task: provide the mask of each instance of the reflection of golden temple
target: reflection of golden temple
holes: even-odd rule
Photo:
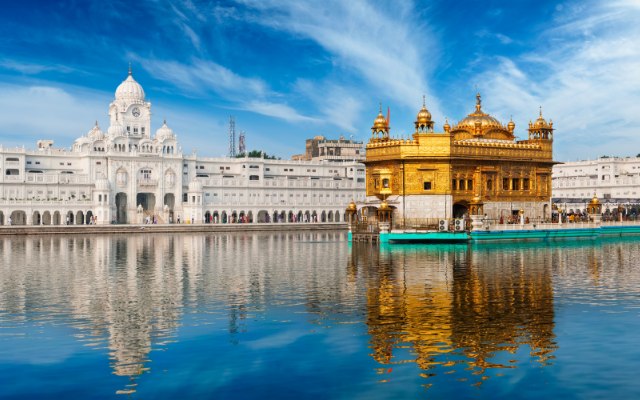
[[[541,266],[534,270],[523,268],[511,271],[513,255],[503,256],[496,252],[470,252],[465,245],[454,250],[417,252],[413,249],[393,248],[392,257],[364,260],[367,264],[380,263],[362,269],[379,275],[369,281],[367,293],[368,310],[367,321],[371,337],[372,357],[382,365],[413,361],[424,370],[438,368],[455,369],[461,363],[471,368],[481,379],[487,368],[513,368],[493,360],[498,352],[516,352],[523,344],[530,347],[532,356],[545,365],[556,348],[553,335],[554,315],[551,263],[540,260]],[[407,344],[411,346],[415,359],[403,360],[396,357]],[[535,256],[523,250],[518,258],[522,261]],[[480,265],[495,265],[494,269],[479,268]]]
[[[507,218],[518,213],[518,209],[524,209],[527,218],[551,218],[550,204],[553,132],[553,123],[545,121],[540,110],[540,116],[528,126],[528,139],[516,141],[514,121],[504,125],[495,118],[482,110],[481,96],[477,94],[475,110],[452,127],[447,121],[441,134],[433,131],[434,123],[424,101],[415,121],[415,132],[411,139],[396,139],[391,137],[389,124],[381,109],[372,126],[372,134],[366,149],[366,205],[360,205],[361,213],[369,217],[374,217],[381,200],[386,200],[393,209],[392,219],[396,225],[403,224],[408,220],[433,222],[443,218],[462,217],[479,208],[490,218]]]

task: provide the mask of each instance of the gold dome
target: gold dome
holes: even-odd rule
[[[460,121],[458,123],[454,129],[461,129],[466,130],[475,131],[478,126],[483,132],[488,128],[493,128],[504,129],[501,123],[495,118],[488,114],[484,113],[481,109],[481,97],[479,93],[476,95],[477,101],[476,106],[476,110]]]
[[[507,123],[507,128],[509,132],[513,133],[515,129],[515,124],[511,118],[508,124]]]
[[[380,205],[379,210],[383,211],[385,210],[389,210],[390,208],[387,201],[385,200],[383,200]]]
[[[431,122],[432,115],[431,114],[426,107],[426,100],[424,95],[423,97],[423,103],[422,107],[418,113],[416,119],[416,124],[420,125],[425,124]]]
[[[443,128],[445,132],[449,132],[451,129],[451,127],[448,122],[448,119],[446,119]]]
[[[349,211],[355,211],[357,210],[357,206],[353,200],[352,200],[348,206],[347,209]]]
[[[599,205],[600,203],[595,193],[594,194],[594,195],[592,199],[591,200],[590,204],[593,205]]]
[[[384,131],[388,129],[388,122],[387,120],[382,113],[382,109],[380,104],[380,108],[379,113],[374,122],[372,129],[373,130],[377,132],[382,131]]]
[[[543,118],[542,114],[542,110],[540,106],[540,110],[538,119],[532,124],[532,128],[542,128],[547,129],[551,128],[551,124],[547,123],[547,121]]]

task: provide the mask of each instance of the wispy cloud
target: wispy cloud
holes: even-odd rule
[[[318,3],[311,7],[306,3],[277,0],[245,0],[240,2],[255,11],[254,21],[279,31],[287,32],[301,38],[312,40],[330,53],[336,67],[354,75],[354,81],[360,79],[376,93],[378,98],[372,101],[385,100],[413,109],[417,106],[422,95],[426,93],[428,97],[435,99],[426,80],[437,64],[438,56],[438,47],[427,27],[416,20],[416,11],[412,2],[391,2],[384,6],[378,2],[374,4],[364,1],[341,1],[335,0]],[[435,103],[430,106],[435,113],[439,113],[439,106]]]
[[[553,118],[557,129],[556,140],[556,156],[561,160],[575,159],[576,155],[594,157],[605,154],[623,154],[630,150],[635,155],[640,147],[637,128],[638,105],[640,101],[640,47],[640,25],[636,24],[640,17],[640,2],[623,1],[602,3],[598,2],[579,3],[560,9],[556,25],[541,34],[538,47],[527,53],[512,59],[498,57],[496,66],[483,73],[477,81],[484,82],[482,90],[490,96],[499,113],[518,115],[520,127],[524,127],[527,121],[522,114],[524,110],[530,109],[530,117],[535,118],[535,105],[541,104],[547,118]]]
[[[104,115],[110,99],[103,94],[91,91],[81,91],[76,93],[57,87],[37,85],[23,86],[4,84],[0,86],[0,118],[3,122],[0,126],[0,136],[4,138],[18,136],[19,143],[13,143],[3,140],[3,144],[8,145],[19,144],[32,147],[37,139],[55,139],[60,146],[69,145],[76,138],[88,132],[91,128],[95,119],[99,119],[102,127],[106,130],[108,121]],[[30,139],[31,143],[24,139]]]
[[[0,69],[3,69],[15,71],[28,75],[36,75],[44,72],[48,72],[52,71],[64,73],[77,73],[78,71],[68,66],[56,64],[40,64],[24,62],[8,59],[0,59]]]

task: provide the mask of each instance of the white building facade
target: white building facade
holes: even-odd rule
[[[563,163],[554,166],[552,176],[552,196],[554,204],[567,211],[572,211],[582,210],[595,194],[603,205],[603,212],[616,210],[620,205],[622,213],[631,213],[631,209],[640,204],[640,157],[601,157],[595,160],[580,161]]]
[[[151,103],[145,100],[144,89],[130,74],[117,88],[114,101],[109,105],[110,125],[105,133],[97,124],[85,135],[77,139],[70,150],[54,148],[51,141],[41,140],[35,150],[0,147],[0,225],[41,225],[133,223],[228,223],[284,222],[344,222],[344,210],[350,202],[365,199],[365,166],[359,162],[293,161],[254,158],[207,158],[183,154],[175,134],[165,123],[151,136]]]

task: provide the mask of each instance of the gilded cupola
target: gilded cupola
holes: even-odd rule
[[[389,131],[390,130],[389,123],[382,113],[382,108],[380,103],[379,113],[374,122],[372,129],[372,139],[389,139]]]
[[[529,139],[532,140],[541,139],[552,140],[553,132],[553,123],[551,120],[548,122],[543,118],[542,111],[542,107],[540,107],[539,116],[534,122],[529,122]]]
[[[434,121],[432,121],[432,116],[426,107],[426,100],[424,95],[423,97],[423,104],[417,115],[415,123],[416,132],[419,133],[429,132],[433,132]]]

